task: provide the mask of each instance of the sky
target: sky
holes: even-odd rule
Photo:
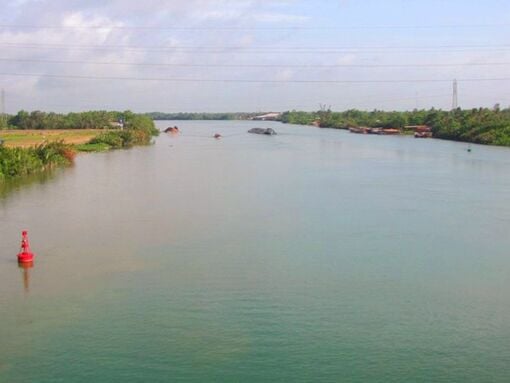
[[[452,82],[458,79],[458,104],[461,108],[510,106],[510,0],[325,0],[321,1],[275,0],[0,0],[0,88],[4,89],[6,113],[15,113],[20,109],[62,112],[89,110],[132,110],[138,112],[244,112],[330,109],[335,110],[359,109],[405,110],[428,108],[450,109],[452,105]]]

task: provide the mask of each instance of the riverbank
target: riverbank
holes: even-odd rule
[[[477,108],[464,110],[459,108],[452,111],[436,110],[438,109],[405,111],[372,111],[350,110],[342,112],[334,112],[330,110],[323,110],[315,112],[292,111],[284,112],[280,118],[280,122],[304,125],[313,125],[318,127],[339,129],[362,128],[396,129],[404,134],[406,126],[425,126],[430,127],[432,137],[461,142],[510,147],[510,108],[501,109],[497,104],[494,108]]]
[[[0,131],[0,181],[26,176],[45,171],[50,168],[72,164],[74,157],[78,151],[87,152],[94,152],[131,147],[137,145],[149,145],[153,137],[159,134],[152,120],[146,116],[123,111],[120,126],[114,127],[115,122],[108,122],[109,128],[95,129],[10,129]],[[86,113],[61,116],[62,119],[83,118],[92,115],[109,116],[117,112],[102,113],[84,112]],[[40,114],[28,114],[25,126],[35,116],[40,119]],[[15,126],[20,126],[14,116],[10,120]]]
[[[32,175],[39,172],[43,172],[55,167],[72,165],[76,152],[75,148],[71,145],[60,142],[53,142],[27,148],[17,147],[11,148],[0,145],[0,181],[8,179]]]

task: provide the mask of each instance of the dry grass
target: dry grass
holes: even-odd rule
[[[41,144],[42,143],[62,140],[66,143],[71,144],[82,144],[86,143],[91,139],[102,132],[102,130],[86,129],[77,129],[75,130],[4,130],[0,131],[0,139],[4,141],[4,145],[8,147],[29,147]]]

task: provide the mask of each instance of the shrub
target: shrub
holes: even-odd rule
[[[74,160],[75,152],[71,146],[59,141],[40,145],[35,148],[8,148],[0,145],[0,180],[8,178],[12,178],[32,174],[54,166],[62,166],[71,164]]]
[[[105,144],[115,149],[122,148],[124,145],[124,141],[121,135],[120,136],[121,131],[111,131],[105,132],[100,134],[89,141],[89,144]]]

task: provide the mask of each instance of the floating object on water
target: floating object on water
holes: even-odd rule
[[[221,134],[217,133],[215,133],[213,137],[213,138],[218,139],[220,139],[222,137]]]
[[[165,133],[179,133],[179,128],[176,126],[172,127],[169,127],[164,130]]]
[[[32,263],[35,255],[31,252],[28,237],[28,233],[26,230],[22,231],[22,236],[20,252],[17,256],[19,264],[20,263]]]
[[[277,133],[271,128],[253,128],[249,130],[248,133],[258,134],[271,135],[276,135]]]
[[[414,133],[414,137],[417,138],[430,138],[432,137],[432,133],[430,132],[418,132],[418,131]]]
[[[349,130],[351,133],[362,134],[367,134],[370,128],[366,127],[350,127]]]

